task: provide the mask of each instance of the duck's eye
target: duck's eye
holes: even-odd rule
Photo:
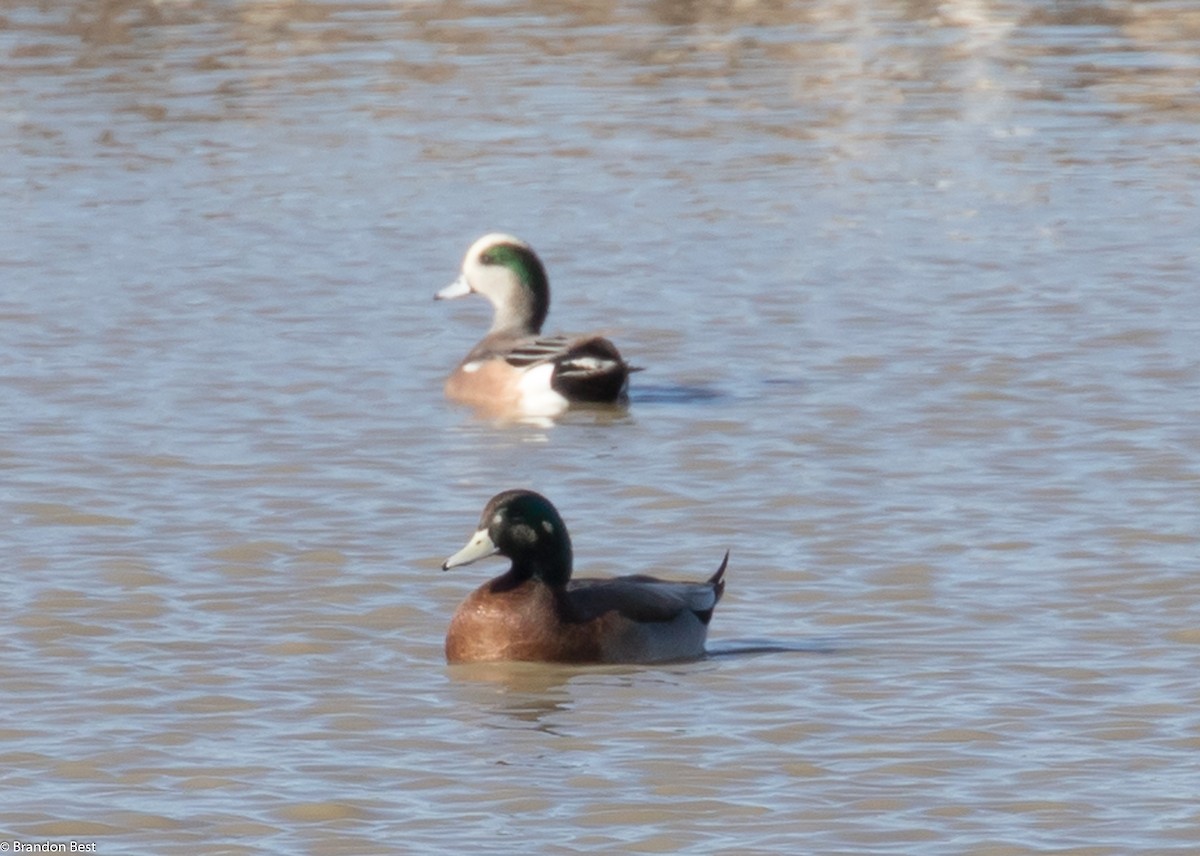
[[[489,265],[497,263],[497,258],[491,250],[483,252],[480,256],[480,262],[485,265]]]
[[[513,527],[510,534],[512,539],[515,543],[528,545],[537,543],[539,537],[535,529],[528,525],[524,524],[520,524]]]
[[[554,528],[553,524],[549,521],[544,520],[541,524],[546,533],[550,534],[554,534]]]

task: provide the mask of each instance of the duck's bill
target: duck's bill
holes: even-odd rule
[[[457,279],[436,293],[435,299],[452,299],[462,297],[471,293],[471,288],[464,275],[460,275]]]
[[[486,529],[481,529],[475,533],[466,545],[459,551],[447,559],[442,565],[442,569],[446,570],[471,563],[477,560],[497,554],[498,549],[490,537]]]

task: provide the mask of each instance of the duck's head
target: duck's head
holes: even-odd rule
[[[492,302],[495,312],[490,334],[501,333],[516,335],[534,335],[540,333],[549,308],[549,292],[548,281],[543,265],[531,247],[519,238],[504,233],[491,233],[478,239],[466,252],[459,277],[435,295],[437,299],[452,299],[475,292]]]
[[[468,564],[482,558],[499,554],[512,560],[512,574],[521,579],[535,577],[552,586],[565,586],[570,577],[572,565],[572,553],[570,539],[560,515],[548,499],[532,491],[519,489],[505,491],[492,498],[483,510],[477,531],[463,548],[445,561],[442,566],[443,570]]]

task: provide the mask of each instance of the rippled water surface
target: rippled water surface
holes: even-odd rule
[[[1184,854],[1200,849],[1200,15],[1194,2],[423,2],[8,2],[0,3],[0,472],[5,594],[0,610],[0,835],[6,843],[95,843],[97,853],[445,853]],[[546,492],[568,521],[580,571],[702,578],[731,550],[729,582],[702,662],[649,668],[447,668],[440,646],[452,608],[500,562],[440,573],[492,493],[520,485]],[[489,323],[484,302],[433,303],[473,239],[492,229],[519,233],[541,252],[554,288],[550,330],[605,330],[638,366],[628,412],[574,412],[555,425],[493,425],[443,401],[440,383]]]

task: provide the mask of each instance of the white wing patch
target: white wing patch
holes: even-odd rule
[[[613,360],[597,358],[590,356],[581,356],[560,362],[560,376],[583,375],[600,374],[611,370],[617,365]]]

